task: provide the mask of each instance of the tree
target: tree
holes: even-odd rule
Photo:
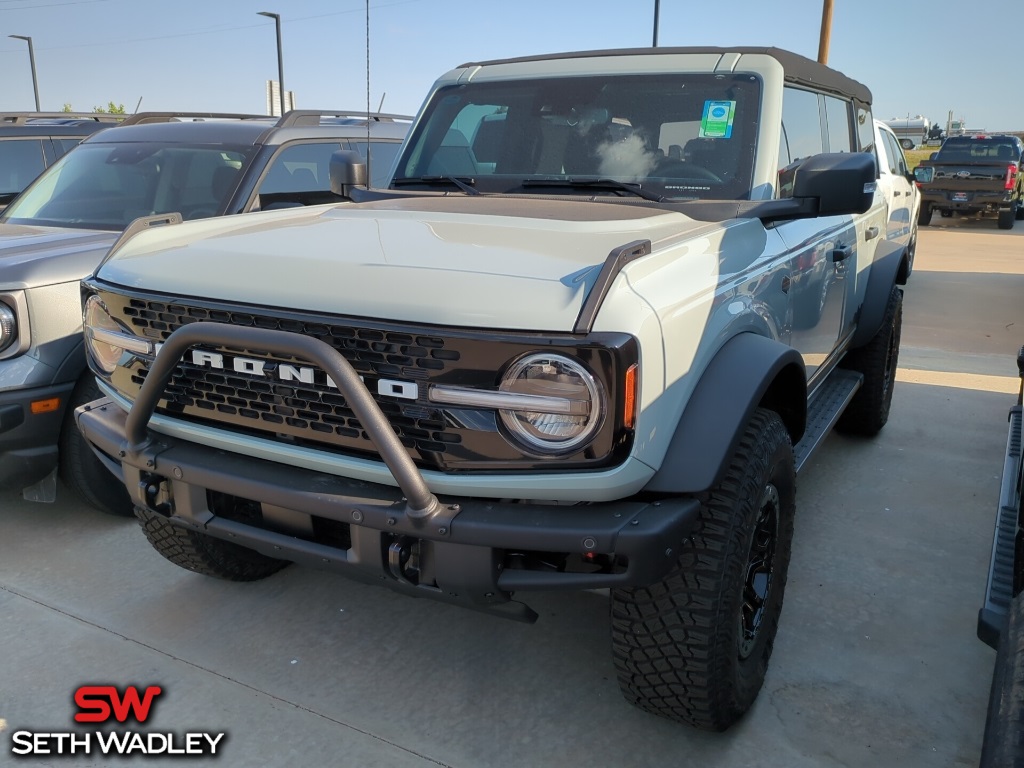
[[[127,113],[123,104],[116,104],[112,101],[109,101],[107,107],[100,106],[96,106],[92,109],[94,113],[113,114],[117,114],[122,115]],[[74,111],[70,103],[64,103],[61,112],[70,113]]]
[[[116,104],[112,101],[110,101],[105,109],[103,106],[94,107],[93,110],[96,113],[121,114],[127,114],[123,104]]]

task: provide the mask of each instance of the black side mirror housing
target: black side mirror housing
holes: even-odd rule
[[[818,202],[817,215],[822,216],[865,213],[873,203],[876,186],[876,166],[874,153],[854,153],[825,153],[813,156],[804,161],[795,171],[793,193],[793,198],[816,198]]]
[[[329,166],[329,173],[331,190],[334,194],[347,199],[351,197],[351,190],[356,187],[364,187],[367,183],[367,176],[366,165],[359,153],[352,150],[339,150],[332,153]]]

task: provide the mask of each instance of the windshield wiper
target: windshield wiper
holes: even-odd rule
[[[433,176],[411,177],[404,177],[393,179],[390,186],[401,186],[422,184],[425,185],[452,184],[468,195],[480,195],[479,190],[475,189],[475,179],[464,177],[458,177],[447,175],[431,175]]]
[[[661,202],[665,200],[664,196],[644,190],[639,182],[624,182],[609,178],[589,179],[571,179],[527,179],[522,182],[522,187],[550,187],[559,188],[602,189],[631,193],[650,201]]]

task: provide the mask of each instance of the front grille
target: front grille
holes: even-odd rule
[[[635,341],[622,334],[594,334],[586,339],[565,335],[488,333],[396,325],[368,320],[251,309],[98,290],[107,310],[138,335],[161,343],[183,325],[203,321],[286,331],[319,339],[341,353],[360,376],[412,459],[421,467],[449,471],[535,468],[558,469],[605,466],[629,453],[620,425],[609,419],[594,442],[579,453],[553,463],[525,454],[501,434],[495,412],[483,409],[439,408],[427,399],[429,385],[438,383],[494,390],[506,365],[521,355],[541,349],[563,352],[583,360],[608,387],[623,367],[622,356],[636,359]],[[157,413],[183,420],[339,454],[377,457],[375,448],[345,398],[324,373],[306,361],[253,350],[219,348],[189,351],[176,367],[157,407]],[[153,360],[137,357],[113,373],[111,385],[133,400],[148,375]],[[415,399],[378,394],[378,384],[382,379],[418,387]],[[235,371],[233,362],[243,357],[243,372]],[[608,348],[609,336],[624,348]],[[223,367],[210,364],[217,357]]]

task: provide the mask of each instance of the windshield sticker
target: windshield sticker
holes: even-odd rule
[[[705,103],[699,134],[701,138],[730,138],[732,130],[735,114],[736,101],[724,101],[710,100]]]

